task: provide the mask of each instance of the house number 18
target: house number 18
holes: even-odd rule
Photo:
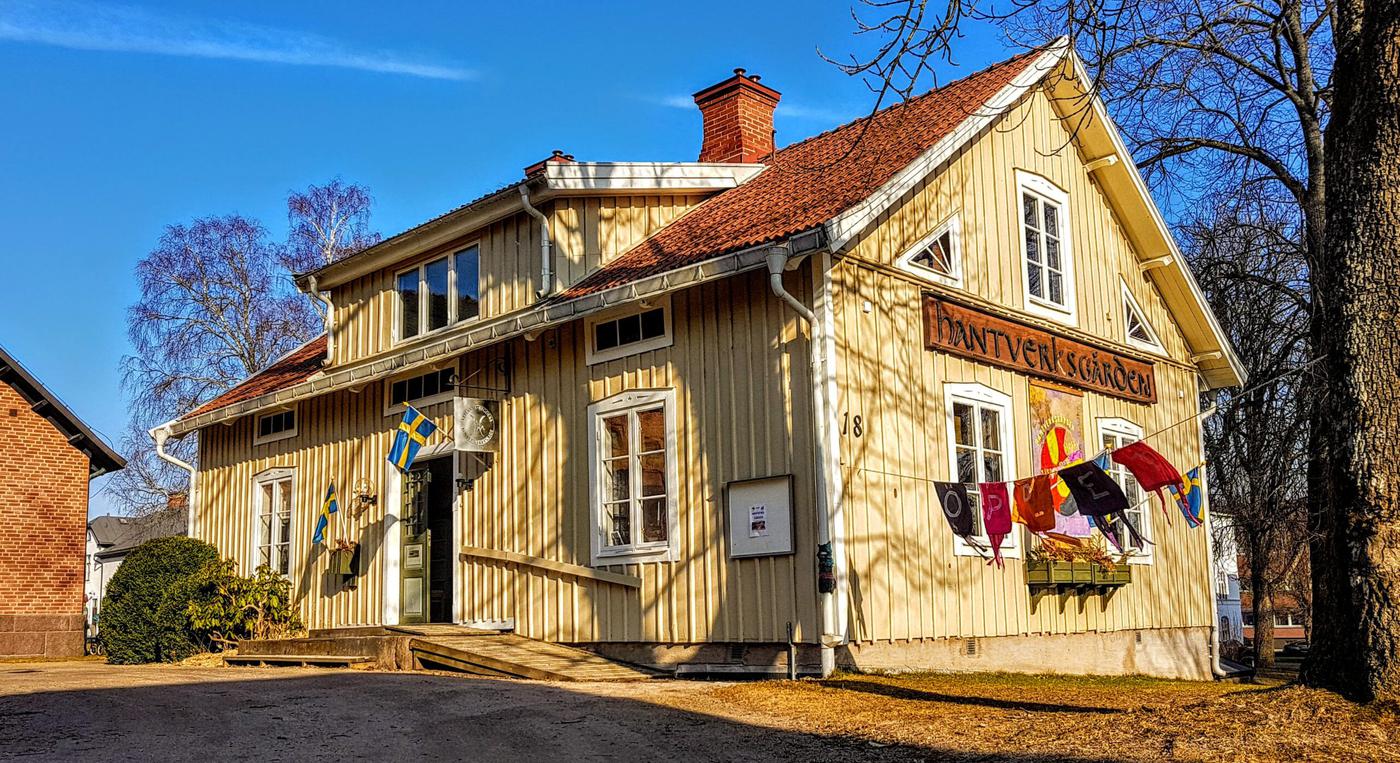
[[[858,438],[863,436],[864,426],[862,415],[857,414],[853,416],[847,411],[843,416],[843,420],[841,430],[842,435],[849,433]]]

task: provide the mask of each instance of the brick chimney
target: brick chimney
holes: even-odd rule
[[[766,160],[774,151],[773,114],[781,96],[779,92],[761,84],[759,75],[746,75],[745,69],[737,68],[731,77],[695,94],[694,99],[702,114],[703,126],[703,140],[699,162],[756,163]]]

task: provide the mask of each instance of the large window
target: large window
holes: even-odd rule
[[[595,564],[607,564],[612,557],[623,557],[618,561],[666,561],[674,558],[676,497],[674,392],[667,390],[623,393],[589,407],[592,505],[595,530],[593,547]]]
[[[585,321],[587,336],[587,363],[592,364],[669,346],[672,342],[670,308],[669,298],[664,298],[660,303],[626,307],[618,311],[611,311]]]
[[[1125,514],[1128,519],[1147,539],[1151,538],[1151,515],[1149,502],[1144,499],[1144,493],[1130,471],[1123,465],[1110,460],[1107,472],[1119,485],[1126,495],[1129,506]],[[1143,434],[1142,428],[1125,419],[1099,419],[1100,440],[1102,449],[1116,449],[1140,440]],[[1134,541],[1120,521],[1108,520],[1125,544],[1125,550],[1131,550],[1130,562],[1148,564],[1151,560],[1151,546]]]
[[[255,551],[253,562],[255,566],[266,565],[279,574],[289,576],[293,511],[293,477],[291,469],[276,469],[264,473],[256,479],[255,488],[256,516],[254,545]]]
[[[441,329],[451,324],[477,318],[480,312],[479,246],[473,245],[453,254],[429,261],[416,268],[398,274],[396,284],[399,304],[398,339],[403,340]]]
[[[897,266],[924,279],[960,287],[962,281],[962,262],[959,237],[960,231],[958,218],[954,216],[940,225],[913,246],[897,260]]]
[[[1074,286],[1067,217],[1068,196],[1045,179],[1018,171],[1019,213],[1022,238],[1026,305],[1028,310],[1063,321],[1074,319]]]
[[[945,388],[945,400],[948,418],[951,480],[967,484],[974,507],[974,538],[980,549],[958,537],[954,538],[955,552],[961,555],[989,555],[989,542],[982,519],[978,483],[1006,481],[1016,478],[1013,452],[1014,440],[1011,434],[1011,400],[1009,396],[980,384],[948,384]],[[1013,531],[1003,542],[1003,555],[1019,557],[1019,533],[1013,526]]]

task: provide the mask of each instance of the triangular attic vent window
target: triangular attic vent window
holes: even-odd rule
[[[1123,291],[1123,299],[1125,315],[1125,329],[1126,337],[1129,343],[1140,345],[1155,349],[1160,349],[1160,344],[1138,305],[1125,285]]]
[[[911,264],[923,268],[943,277],[956,278],[952,250],[952,230],[945,230],[920,251],[916,252],[909,260]]]

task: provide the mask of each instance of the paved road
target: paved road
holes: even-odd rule
[[[198,668],[167,666],[110,666],[94,662],[0,663],[0,759],[49,760],[344,760],[348,759],[525,760],[894,760],[924,757],[908,749],[873,749],[864,743],[742,723],[704,711],[709,684],[665,680],[638,684],[558,684],[443,675],[287,668]]]

